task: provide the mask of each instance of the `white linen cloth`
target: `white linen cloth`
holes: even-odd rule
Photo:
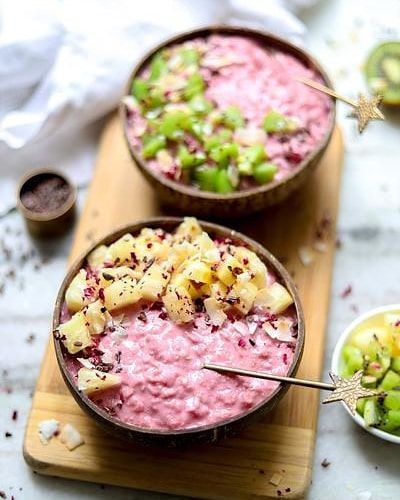
[[[124,85],[135,62],[149,47],[171,34],[201,25],[218,23],[251,25],[261,27],[301,44],[306,28],[294,15],[296,9],[313,4],[314,0],[113,0],[0,0],[0,216],[15,205],[15,182],[24,171],[39,165],[46,166],[51,159],[52,164],[68,150],[70,158],[65,168],[74,181],[81,185],[90,178],[86,133],[93,136],[93,129],[86,131],[85,126],[99,119],[116,106],[123,93]]]

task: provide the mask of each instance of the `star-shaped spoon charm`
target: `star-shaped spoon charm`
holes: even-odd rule
[[[382,95],[377,95],[370,98],[362,94],[360,94],[357,101],[355,101],[339,94],[335,91],[313,80],[307,78],[299,77],[296,80],[314,89],[324,93],[342,101],[353,107],[353,111],[348,115],[357,119],[359,133],[361,134],[371,120],[384,120],[385,116],[379,108],[382,99]]]
[[[358,128],[360,135],[366,127],[370,120],[384,120],[385,118],[383,114],[378,107],[382,100],[382,96],[378,95],[373,97],[369,99],[361,93],[352,113],[349,115],[352,117],[357,118],[358,124]]]
[[[358,399],[368,397],[375,396],[379,393],[375,390],[364,388],[361,384],[361,380],[364,372],[361,370],[355,373],[350,379],[345,379],[332,373],[330,375],[335,387],[332,393],[327,398],[322,401],[323,404],[339,401],[343,401],[353,415],[355,414],[357,402]]]

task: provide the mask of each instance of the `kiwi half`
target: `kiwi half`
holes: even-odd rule
[[[380,44],[373,49],[366,62],[365,69],[365,73],[368,85],[372,93],[383,95],[383,103],[387,105],[400,106],[400,41],[391,41]]]

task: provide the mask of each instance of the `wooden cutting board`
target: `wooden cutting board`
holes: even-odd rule
[[[27,426],[24,445],[24,455],[27,462],[38,473],[202,498],[223,499],[248,499],[284,496],[298,498],[303,496],[310,481],[320,393],[311,389],[292,387],[274,412],[249,427],[239,436],[214,445],[200,446],[184,450],[146,448],[125,444],[104,433],[81,410],[70,395],[61,378],[50,339],[39,377]],[[294,196],[286,206],[273,209],[250,219],[229,224],[261,242],[279,258],[293,274],[304,306],[306,321],[306,343],[299,376],[318,379],[321,373],[335,243],[334,229],[337,211],[343,149],[340,131],[335,130],[330,146],[317,171],[302,192]],[[117,116],[113,115],[105,128],[101,142],[94,176],[77,230],[70,258],[71,262],[93,241],[119,226],[161,213],[152,191],[131,162],[122,135]],[[40,443],[38,436],[38,422],[51,418],[77,426],[86,443],[71,453],[55,438],[46,447]],[[315,233],[322,220],[324,226],[331,224],[325,252],[315,251],[315,261],[305,267],[299,259],[298,250],[301,246],[312,247],[315,241]],[[271,484],[270,479],[278,471],[283,476],[279,485]]]

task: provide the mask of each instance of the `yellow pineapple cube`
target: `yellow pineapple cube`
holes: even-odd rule
[[[204,300],[204,304],[206,311],[210,318],[211,323],[216,326],[221,326],[224,322],[227,316],[222,310],[221,306],[215,298],[209,297]]]
[[[196,236],[200,235],[203,231],[196,218],[192,217],[185,217],[183,222],[179,225],[175,232],[175,240],[179,240],[182,238],[192,241]]]
[[[244,268],[240,263],[235,257],[230,255],[226,255],[225,260],[221,261],[216,272],[217,277],[221,281],[226,285],[229,286],[233,285],[236,281],[238,275],[243,272]]]
[[[187,323],[193,320],[195,311],[194,303],[188,291],[182,286],[175,287],[172,285],[168,285],[166,293],[163,298],[164,305],[171,320],[177,323]]]
[[[141,297],[147,300],[155,300],[160,299],[170,279],[170,272],[163,267],[155,263],[150,266],[141,279],[138,283],[137,288],[139,293]]]
[[[109,268],[104,268],[100,269],[98,274],[99,276],[100,282],[99,286],[102,288],[106,288],[111,285],[115,281],[127,277],[137,280],[142,277],[143,273],[139,268],[132,269],[127,266],[119,266],[121,267]]]
[[[58,330],[60,337],[65,347],[69,353],[74,354],[91,345],[91,338],[86,317],[82,311],[76,313],[66,322],[58,326]]]
[[[255,306],[270,309],[272,313],[278,314],[282,312],[293,303],[293,299],[289,293],[286,288],[277,282],[274,282],[270,287],[264,288],[259,290],[256,297],[254,304]]]
[[[113,282],[111,285],[104,289],[104,306],[110,311],[132,305],[139,301],[141,297],[137,285],[136,280],[129,277],[126,277]]]
[[[218,301],[224,301],[227,295],[228,289],[228,288],[225,284],[220,281],[217,282],[210,285],[210,295]]]
[[[170,283],[174,288],[179,287],[183,287],[187,290],[193,300],[201,296],[201,287],[195,287],[191,281],[185,277],[183,273],[177,273],[171,278]]]
[[[168,255],[168,261],[176,271],[185,261],[193,256],[197,253],[197,249],[192,244],[185,240],[183,240],[174,244],[170,249]]]
[[[85,314],[88,325],[89,331],[91,335],[96,335],[101,333],[104,331],[107,320],[106,313],[106,308],[100,300],[96,300],[96,301],[88,305],[86,309],[82,312]]]
[[[110,245],[109,249],[113,262],[118,265],[122,265],[132,261],[132,257],[131,253],[135,251],[135,238],[128,232],[115,242]]]
[[[106,373],[98,370],[86,368],[81,368],[78,372],[78,389],[88,395],[104,390],[119,386],[121,383],[121,379],[118,375],[110,373]]]
[[[90,300],[85,297],[84,290],[88,287],[93,285],[88,283],[86,279],[86,271],[82,268],[76,275],[71,282],[65,294],[65,301],[69,311],[76,312],[82,309]],[[95,298],[93,293],[93,300]]]
[[[256,284],[259,289],[265,287],[267,282],[267,269],[265,265],[257,255],[252,251],[247,248],[243,247],[234,247],[234,255],[239,261],[242,266],[250,271],[253,276],[252,281]]]
[[[248,313],[252,309],[258,290],[257,286],[250,282],[245,283],[236,283],[232,288],[232,297],[239,299],[233,305],[235,309],[236,309],[244,315]]]
[[[93,250],[89,255],[87,259],[89,265],[94,268],[103,267],[105,262],[111,262],[113,259],[108,247],[105,245],[100,245]]]
[[[183,273],[186,278],[193,281],[200,283],[205,283],[210,284],[212,281],[212,271],[210,266],[203,262],[199,260],[194,260],[196,261],[189,262],[185,269]]]

